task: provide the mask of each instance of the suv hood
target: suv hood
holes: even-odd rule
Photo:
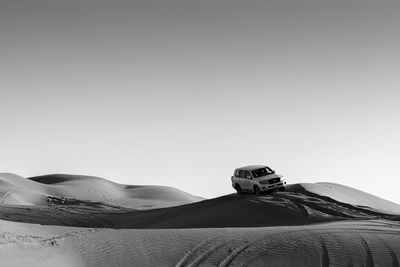
[[[256,178],[255,179],[255,180],[260,181],[267,180],[275,178],[281,178],[284,176],[277,174],[270,174],[268,175]]]

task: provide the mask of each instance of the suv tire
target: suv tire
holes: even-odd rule
[[[258,186],[254,186],[254,192],[256,195],[260,195],[260,190]]]
[[[242,190],[239,184],[236,184],[235,188],[236,190],[238,195],[241,195],[242,194]]]

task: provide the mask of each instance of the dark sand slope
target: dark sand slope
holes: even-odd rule
[[[229,195],[213,199],[194,202],[191,195],[175,189],[160,187],[141,187],[121,185],[96,177],[54,175],[28,179],[4,173],[0,178],[1,203],[0,208],[0,266],[198,266],[400,266],[400,210],[398,205],[346,186],[328,183],[289,185],[286,192],[276,192],[269,195]],[[179,206],[170,206],[178,202],[187,203]],[[147,209],[151,206],[164,208]]]

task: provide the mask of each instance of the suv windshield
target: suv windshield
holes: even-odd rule
[[[257,169],[252,171],[253,177],[255,178],[275,173],[268,167],[266,167],[264,168]]]

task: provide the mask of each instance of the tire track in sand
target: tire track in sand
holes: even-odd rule
[[[396,267],[400,266],[399,261],[395,252],[387,243],[387,242],[380,237],[376,235],[374,235],[376,239],[380,240],[381,242],[389,253],[391,255],[392,259],[392,267]]]
[[[366,255],[365,262],[365,266],[368,267],[374,267],[374,261],[373,257],[372,252],[367,242],[364,237],[360,234],[357,235],[359,235],[359,239],[365,250],[367,254]]]
[[[196,266],[217,247],[219,247],[224,244],[224,239],[225,241],[224,235],[220,234],[222,235],[213,236],[204,240],[198,244],[186,253],[178,262],[175,266],[177,267],[192,266]],[[197,256],[196,255],[200,254],[200,256],[195,257]]]
[[[322,235],[318,235],[318,239],[322,250],[321,261],[321,266],[325,267],[329,267],[329,255],[327,246],[324,240],[321,236]]]
[[[233,250],[227,257],[223,259],[223,260],[219,265],[219,267],[224,267],[229,266],[232,261],[243,251],[248,248],[251,244],[250,243],[246,243],[242,245]]]

